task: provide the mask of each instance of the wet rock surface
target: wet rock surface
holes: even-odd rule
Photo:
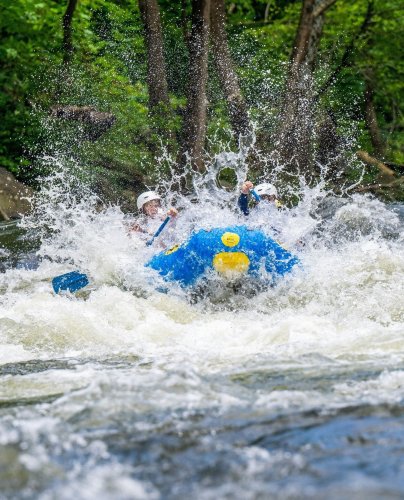
[[[31,206],[30,199],[33,193],[32,189],[17,181],[13,175],[4,168],[0,166],[0,220],[8,221],[9,220],[18,218],[23,215],[30,211]]]

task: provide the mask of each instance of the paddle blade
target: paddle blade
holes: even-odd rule
[[[55,293],[59,293],[61,291],[68,291],[73,293],[89,284],[89,281],[87,275],[74,271],[53,278],[52,283],[53,289]]]

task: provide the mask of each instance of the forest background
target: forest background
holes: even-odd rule
[[[355,190],[368,191],[388,199],[403,200],[404,148],[404,98],[403,13],[400,0],[174,0],[0,0],[0,108],[0,165],[26,185],[38,190],[44,177],[55,169],[55,159],[70,163],[79,180],[84,176],[102,197],[133,210],[135,196],[144,185],[153,186],[161,175],[182,174],[187,167],[203,172],[216,153],[238,149],[241,142],[246,149],[252,180],[270,177],[281,164],[285,182],[303,176],[310,184],[321,176],[336,189],[359,182]]]

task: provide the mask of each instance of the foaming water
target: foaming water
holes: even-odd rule
[[[191,230],[245,223],[274,235],[299,256],[302,265],[272,288],[249,291],[223,282],[216,283],[216,294],[204,294],[194,303],[188,293],[173,285],[165,295],[156,290],[162,282],[144,264],[161,246],[146,247],[137,234],[128,232],[132,219],[115,206],[105,207],[91,192],[74,185],[63,168],[41,194],[34,215],[23,222],[25,230],[41,236],[35,269],[9,265],[0,276],[0,444],[0,479],[3,498],[184,498],[194,495],[200,498],[281,498],[400,497],[404,492],[402,480],[404,349],[404,275],[403,226],[399,206],[389,207],[369,196],[337,198],[325,193],[322,186],[300,188],[298,205],[277,211],[261,204],[247,220],[236,211],[237,191],[219,190],[214,181],[219,170],[235,159],[222,155],[208,177],[195,180],[195,196],[176,200],[182,210],[175,225],[161,236],[166,245],[184,241]],[[90,275],[90,287],[73,295],[55,295],[50,287],[52,277],[77,269]],[[4,248],[4,260],[11,253]]]

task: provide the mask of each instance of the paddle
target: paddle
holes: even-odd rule
[[[257,192],[253,189],[251,189],[250,192],[253,196],[258,203],[261,199]]]
[[[59,293],[61,291],[68,291],[73,293],[88,285],[89,284],[89,280],[86,274],[81,273],[78,271],[74,271],[56,277],[52,279],[52,283],[53,289],[55,293]],[[153,244],[155,238],[157,238],[170,220],[170,216],[168,216],[159,227],[155,234],[153,236],[145,245],[150,246]]]
[[[52,283],[53,289],[55,293],[59,293],[61,291],[68,291],[73,293],[84,287],[89,284],[89,281],[87,275],[77,271],[73,271],[56,277],[52,279]]]
[[[151,246],[156,238],[158,237],[165,227],[169,221],[170,220],[170,216],[167,216],[165,220],[163,222],[159,227],[156,232],[151,239],[146,242],[147,247],[148,246]]]

